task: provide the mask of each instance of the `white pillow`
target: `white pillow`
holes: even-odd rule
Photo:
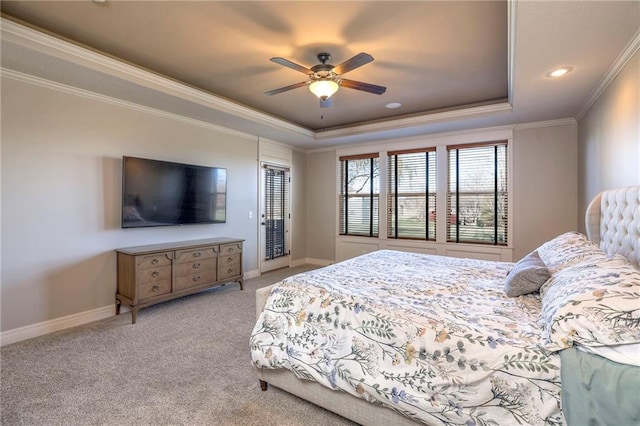
[[[567,232],[556,237],[538,247],[537,251],[540,258],[552,274],[567,267],[588,259],[605,259],[606,255],[597,245],[589,241],[584,235],[577,232]]]
[[[554,351],[571,347],[574,343],[591,347],[626,344],[640,343],[640,271],[633,268],[626,258],[617,255],[612,258],[591,259],[567,267],[553,274],[544,286],[546,290],[542,295],[541,326],[543,330],[542,336],[547,349]]]

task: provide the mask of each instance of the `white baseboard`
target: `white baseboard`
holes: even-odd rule
[[[0,346],[3,346],[62,330],[87,323],[107,318],[115,315],[115,303],[110,305],[88,311],[78,313],[63,317],[10,330],[0,333]]]
[[[290,263],[290,267],[294,267],[303,265],[308,264],[322,266],[327,266],[335,262],[331,260],[322,259],[310,258],[301,258],[303,259],[298,259]]]
[[[312,258],[307,258],[306,261],[309,264],[321,266],[327,266],[332,264],[336,262],[333,260],[322,259]]]
[[[292,260],[290,263],[289,267],[293,268],[294,267],[300,266],[306,264],[306,259],[304,258],[302,259]]]
[[[82,312],[75,314],[5,331],[0,333],[0,347],[21,341],[77,326],[87,323],[107,318],[115,315],[115,303],[110,305],[88,311]],[[294,261],[291,266],[296,266],[306,264],[329,265],[332,261],[328,261],[313,259],[302,259]],[[260,272],[256,270],[244,272],[243,278],[248,279],[260,276]],[[121,306],[121,314],[128,312],[127,306]]]
[[[260,276],[260,274],[259,270],[255,269],[257,270],[248,271],[243,273],[243,279],[247,279],[254,278]]]

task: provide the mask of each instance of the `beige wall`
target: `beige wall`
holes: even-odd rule
[[[152,243],[222,236],[245,238],[245,271],[257,270],[257,218],[248,219],[248,211],[257,212],[257,141],[253,138],[230,134],[149,113],[113,105],[2,78],[2,252],[1,329],[5,331],[107,306],[113,304],[116,287],[116,248]],[[228,168],[227,224],[200,225],[122,230],[120,225],[121,182],[121,156],[127,155]]]
[[[640,51],[636,51],[634,55],[578,123],[579,159],[579,198],[578,196],[580,230],[584,232],[584,215],[589,201],[602,190],[640,184]]]
[[[336,192],[336,162],[335,151],[312,152],[307,154],[307,192],[306,196],[307,212],[307,258],[314,259],[333,261],[335,258],[336,216],[337,203]]]
[[[514,249],[513,260],[517,261],[542,243],[564,232],[578,229],[577,218],[577,129],[575,122],[563,125],[517,129],[514,132],[513,155],[513,189],[512,193],[513,219],[513,232],[512,241]]]

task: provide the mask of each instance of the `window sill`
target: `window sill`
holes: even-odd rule
[[[336,252],[336,261],[340,261],[360,255],[382,249],[386,249],[456,257],[463,257],[484,260],[511,262],[513,257],[513,247],[482,244],[464,243],[442,243],[431,241],[423,241],[352,236],[336,236],[335,244]]]

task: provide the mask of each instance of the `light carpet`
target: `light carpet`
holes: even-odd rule
[[[6,346],[1,349],[1,425],[308,425],[354,425],[350,421],[271,386],[267,392],[261,392],[255,371],[250,363],[249,337],[255,321],[255,290],[290,275],[312,269],[311,265],[271,272],[245,282],[245,289],[241,292],[237,284],[231,284],[194,295],[139,310],[137,324],[132,325],[129,313]]]

